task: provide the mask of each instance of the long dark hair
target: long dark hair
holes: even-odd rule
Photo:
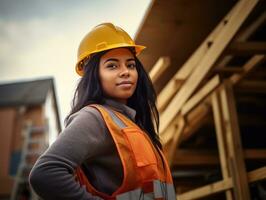
[[[159,126],[159,114],[156,105],[156,101],[157,97],[150,78],[144,68],[142,64],[136,56],[135,56],[136,67],[138,74],[138,80],[136,89],[134,93],[127,101],[127,105],[136,111],[136,115],[135,119],[137,124],[146,132],[151,139],[153,143],[161,149],[162,149],[158,134]],[[84,65],[85,74],[80,80],[75,91],[74,96],[72,103],[72,108],[69,115],[67,116],[66,120],[74,113],[78,111],[82,108],[90,104],[96,103],[97,104],[105,104],[105,99],[99,77],[99,65],[100,59],[108,50],[94,54]],[[134,55],[135,55],[134,51],[135,50],[129,49]]]

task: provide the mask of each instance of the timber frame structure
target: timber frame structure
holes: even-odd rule
[[[266,30],[266,2],[261,0],[238,0],[196,50],[175,72],[158,93],[158,107],[160,114],[160,133],[166,155],[171,167],[179,200],[204,199],[249,200],[254,198],[253,185],[260,188],[260,196],[255,199],[260,199],[266,191],[265,183],[266,179],[266,138],[265,134],[266,122]],[[155,86],[160,78],[170,69],[172,56],[160,56],[158,60],[149,71],[150,76]],[[154,1],[149,8],[136,38],[137,42],[145,45],[145,40],[141,34],[145,27],[145,19],[147,24],[154,7],[158,7],[160,3]]]

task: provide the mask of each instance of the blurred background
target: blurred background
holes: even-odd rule
[[[85,34],[96,25],[103,22],[111,22],[127,31],[136,42],[147,47],[139,57],[153,82],[158,96],[157,104],[161,117],[160,134],[167,158],[170,164],[177,194],[179,200],[191,199],[266,200],[266,65],[265,58],[266,50],[266,4],[264,0],[193,0],[189,1],[183,0],[139,0],[133,1],[111,0],[88,1],[52,0],[43,1],[39,0],[0,0],[0,178],[0,199],[39,199],[28,186],[27,176],[35,161],[56,138],[64,126],[63,121],[69,111],[75,88],[79,80],[74,70],[78,45]]]

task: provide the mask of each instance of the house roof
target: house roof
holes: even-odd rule
[[[54,103],[54,107],[56,115],[57,125],[60,133],[61,129],[60,118],[58,109],[56,96],[54,83],[54,79],[52,78],[47,78],[45,79],[40,79],[28,81],[24,81],[4,84],[0,84],[0,107],[7,107],[28,106],[32,106],[41,105],[45,103],[48,93],[50,90],[52,92],[52,96]]]
[[[35,80],[31,81],[17,82],[5,84],[0,85],[0,105],[1,107],[8,106],[27,106],[38,105],[44,103],[46,99],[47,94],[50,89],[53,89],[53,79],[51,78],[47,78],[49,79]]]

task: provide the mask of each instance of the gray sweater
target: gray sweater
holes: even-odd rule
[[[57,139],[36,162],[30,174],[29,179],[31,186],[40,197],[46,200],[98,200],[102,198],[94,196],[86,191],[85,187],[80,187],[79,183],[76,182],[73,176],[73,173],[77,166],[81,165],[85,173],[94,187],[100,191],[111,195],[122,183],[123,175],[122,165],[118,155],[118,153],[112,138],[99,111],[91,107],[85,107],[73,115],[71,115],[66,124],[66,128],[62,131]],[[134,122],[136,111],[125,105],[112,100],[108,99],[105,106],[110,107],[130,118]]]

